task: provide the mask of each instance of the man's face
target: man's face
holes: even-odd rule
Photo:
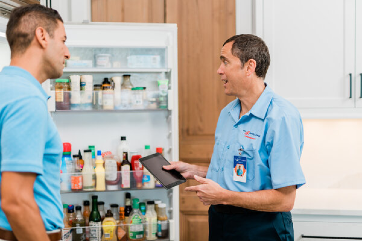
[[[53,79],[61,77],[63,73],[64,63],[65,65],[65,59],[70,59],[70,54],[68,49],[65,43],[66,39],[66,34],[64,26],[62,22],[58,21],[58,25],[54,32],[54,36],[52,39],[49,35],[49,43],[46,52],[46,63],[47,63],[46,67],[49,78]]]
[[[233,41],[226,44],[222,47],[221,52],[220,58],[221,62],[220,66],[217,71],[221,78],[224,84],[225,92],[226,95],[238,97],[243,89],[244,85],[244,80],[246,77],[246,73],[245,68],[246,67],[242,68],[240,59],[232,54],[231,52]]]

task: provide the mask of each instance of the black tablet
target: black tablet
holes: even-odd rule
[[[156,153],[145,157],[139,159],[139,160],[144,167],[162,184],[164,188],[169,189],[173,187],[183,183],[187,181],[186,180],[178,171],[174,170],[167,170],[163,169],[163,166],[167,165],[171,165],[170,164],[160,153]]]

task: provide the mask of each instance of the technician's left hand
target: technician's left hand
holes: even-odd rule
[[[193,186],[185,188],[185,192],[186,191],[196,192],[201,202],[205,205],[213,205],[222,204],[222,198],[227,190],[223,189],[219,184],[209,179],[203,178],[196,175],[193,177],[201,184],[196,186]]]

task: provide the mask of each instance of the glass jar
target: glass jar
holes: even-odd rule
[[[96,84],[94,85],[93,100],[93,108],[97,110],[101,110],[102,108],[102,85],[100,84]]]
[[[56,110],[70,110],[70,93],[71,89],[70,88],[69,79],[56,79],[55,90],[55,94]]]
[[[132,108],[137,109],[143,109],[144,107],[144,100],[143,102],[144,94],[144,87],[135,87],[131,89],[132,95]]]
[[[102,97],[103,109],[106,110],[113,110],[114,108],[114,91],[113,87],[110,83],[108,79],[109,78],[105,78],[103,83],[102,86]]]
[[[131,75],[126,74],[124,75],[123,76],[123,80],[122,84],[121,89],[132,89],[133,87],[133,86],[130,80]]]

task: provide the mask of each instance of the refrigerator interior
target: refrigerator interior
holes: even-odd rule
[[[71,143],[72,155],[77,154],[79,149],[81,153],[91,145],[95,145],[95,151],[99,150],[103,152],[110,151],[116,155],[121,136],[126,136],[130,151],[130,156],[136,153],[143,155],[145,145],[150,145],[151,153],[155,153],[156,147],[162,147],[164,157],[169,161],[178,161],[178,131],[177,68],[177,58],[176,25],[172,24],[104,24],[94,23],[87,25],[66,24],[67,44],[71,54],[72,62],[93,64],[83,68],[66,65],[62,78],[67,79],[71,75],[93,75],[93,84],[101,84],[103,79],[130,73],[133,87],[146,87],[147,93],[157,92],[159,90],[157,80],[165,78],[169,80],[168,93],[168,108],[164,109],[94,110],[85,110],[73,111],[67,110],[61,111],[55,109],[55,80],[46,81],[43,86],[51,96],[48,103],[51,116],[57,127],[62,141]],[[170,240],[179,240],[179,196],[179,188],[175,187],[169,191],[163,188],[147,189],[135,189],[98,192],[61,192],[61,199],[64,204],[82,205],[84,200],[89,200],[92,205],[92,195],[98,195],[98,201],[105,201],[105,211],[110,208],[110,204],[125,205],[125,192],[131,192],[131,198],[139,198],[140,202],[145,202],[149,200],[160,200],[167,205],[167,215],[170,221]],[[111,68],[96,68],[96,54],[110,54]],[[147,56],[152,55],[157,59],[154,64],[145,63],[139,59],[143,55]]]

